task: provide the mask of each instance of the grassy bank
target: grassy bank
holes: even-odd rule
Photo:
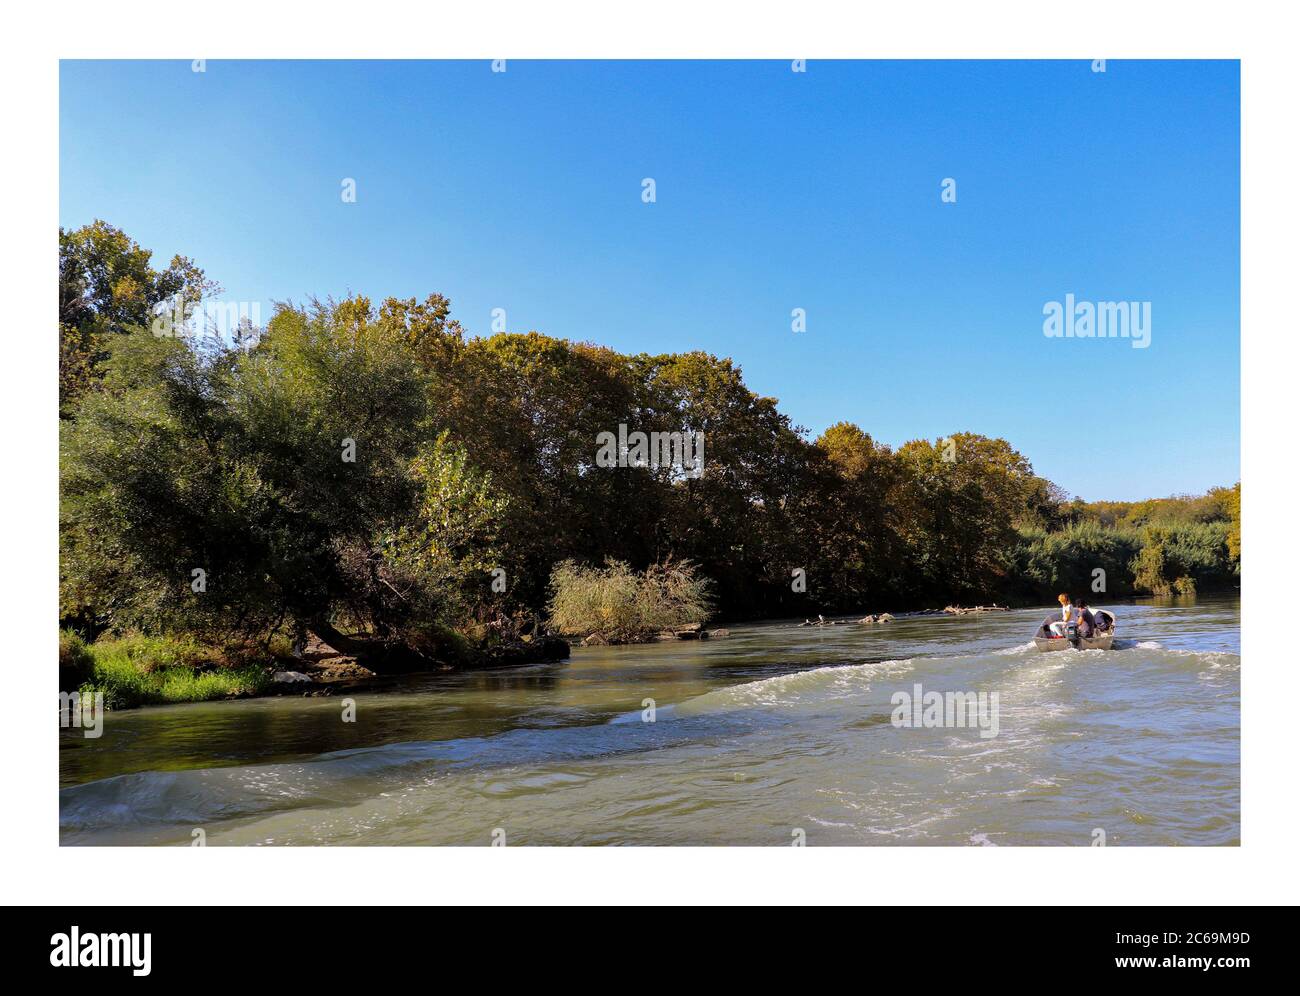
[[[102,693],[106,707],[116,709],[147,705],[204,701],[257,695],[267,688],[272,672],[271,661],[231,663],[221,653],[190,638],[130,636],[87,643],[66,629],[60,633],[60,685],[65,688],[77,688],[84,694]]]

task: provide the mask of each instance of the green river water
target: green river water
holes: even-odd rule
[[[1239,843],[1239,601],[1204,597],[1194,601],[1111,605],[1119,620],[1116,650],[1038,653],[1029,638],[1048,608],[960,617],[910,616],[885,625],[801,628],[789,622],[735,626],[726,640],[575,649],[570,661],[511,670],[412,677],[394,690],[355,694],[356,722],[344,723],[342,698],[274,698],[110,712],[98,740],[61,730],[60,834],[63,843],[189,845],[199,828],[209,845],[283,844],[296,845],[607,845],[1089,845],[1103,832],[1106,845],[1231,845]],[[966,727],[903,727],[892,722],[894,692],[913,693],[918,683],[924,691],[998,693],[997,734]]]

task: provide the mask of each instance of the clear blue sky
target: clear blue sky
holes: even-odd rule
[[[849,419],[890,445],[965,430],[1006,437],[1047,477],[1082,497],[1128,499],[1202,490],[1239,479],[1239,74],[1236,62],[1109,62],[1103,75],[1084,62],[811,62],[797,75],[788,62],[510,63],[502,74],[485,63],[210,62],[200,74],[187,62],[64,62],[61,73],[61,225],[78,226],[99,217],[124,229],[163,262],[179,251],[224,285],[226,300],[265,302],[361,292],[375,299],[443,292],[470,333],[489,333],[492,308],[506,308],[508,329],[600,342],[630,353],[703,349],[738,361],[752,390],[779,398],[783,411],[813,432]],[[1152,343],[1145,351],[1124,340],[1051,340],[1042,335],[1043,304],[1065,298],[1152,302]],[[791,309],[806,308],[808,332],[791,332]],[[941,180],[957,180],[957,203],[941,203]],[[656,179],[657,203],[641,202],[642,178]],[[341,201],[342,178],[357,180],[356,204]]]

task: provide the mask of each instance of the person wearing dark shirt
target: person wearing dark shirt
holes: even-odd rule
[[[1076,623],[1078,635],[1082,638],[1091,638],[1096,630],[1096,620],[1094,615],[1088,607],[1085,599],[1079,598],[1075,602],[1077,611]]]

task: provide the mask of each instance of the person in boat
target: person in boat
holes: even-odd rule
[[[1095,635],[1096,629],[1096,618],[1087,605],[1086,600],[1080,598],[1077,603],[1077,612],[1076,623],[1078,635],[1082,638],[1088,639]]]
[[[1064,638],[1067,634],[1067,627],[1073,611],[1073,606],[1068,595],[1063,593],[1058,595],[1058,601],[1061,606],[1061,619],[1050,623],[1050,636]]]
[[[1105,612],[1099,610],[1092,612],[1096,631],[1099,635],[1107,632],[1110,627],[1110,619]]]

